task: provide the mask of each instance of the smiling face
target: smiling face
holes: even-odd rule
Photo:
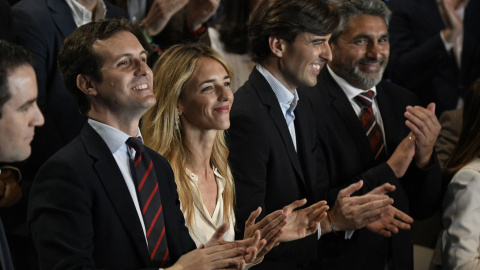
[[[35,126],[41,126],[44,122],[43,116],[38,107],[36,102],[37,96],[37,86],[35,73],[33,69],[30,65],[23,65],[16,68],[8,74],[8,85],[11,97],[4,105],[2,111],[2,116],[0,119],[0,161],[5,162],[12,162],[24,160],[30,156],[31,150],[30,144],[33,138]]]
[[[92,109],[89,113],[99,113],[103,115],[110,115],[120,121],[129,121],[130,118],[139,119],[143,115],[145,111],[155,104],[156,100],[152,89],[152,72],[146,63],[147,57],[147,53],[134,35],[130,32],[122,31],[104,40],[96,40],[93,46],[95,53],[101,56],[103,60],[103,64],[100,70],[102,78],[101,82],[93,82],[94,88],[92,92],[86,91],[87,95],[91,95]]]
[[[321,70],[327,62],[331,61],[332,57],[331,51],[328,42],[330,35],[326,36],[320,36],[310,33],[305,32],[298,35],[295,40],[291,43],[284,40],[280,40],[282,48],[282,52],[273,52],[280,57],[281,78],[277,78],[291,91],[299,87],[312,87],[316,85],[317,81],[317,77]]]
[[[230,88],[230,77],[222,64],[214,59],[202,57],[198,60],[192,77],[185,85],[185,87],[178,101],[177,105],[181,121],[182,129],[213,130],[224,130],[229,128],[230,124],[229,115],[233,100],[233,94]]]
[[[335,73],[343,78],[353,86],[362,89],[369,89],[378,84],[381,80],[388,61],[390,45],[389,44],[388,33],[386,25],[382,18],[377,16],[363,15],[359,15],[350,19],[344,32],[332,46],[333,60],[329,65]]]

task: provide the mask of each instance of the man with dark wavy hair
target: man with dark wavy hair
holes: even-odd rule
[[[337,204],[332,206],[331,216],[336,220],[336,224],[328,222],[325,208],[316,208],[324,202],[328,181],[327,172],[321,165],[321,147],[316,143],[315,122],[310,102],[297,92],[296,88],[316,85],[319,72],[332,57],[328,41],[339,20],[336,7],[323,1],[314,0],[298,1],[276,0],[265,0],[252,12],[248,26],[251,52],[256,65],[246,83],[236,92],[231,114],[231,126],[228,132],[230,153],[229,159],[236,186],[236,216],[238,228],[242,231],[250,213],[260,205],[263,210],[261,218],[297,200],[300,208],[305,204],[306,208],[293,211],[293,215],[306,215],[310,218],[306,230],[289,230],[295,219],[289,217],[280,237],[281,244],[270,251],[257,269],[308,269],[317,256],[317,245],[320,235],[337,230],[341,231],[359,228],[377,219],[380,214],[391,201],[384,193],[394,187],[389,185],[383,186],[374,192],[363,197],[350,197],[352,193],[361,187],[362,182],[358,182],[343,190]],[[357,213],[349,216],[345,213]]]

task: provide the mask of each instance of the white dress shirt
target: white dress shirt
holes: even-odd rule
[[[72,11],[73,18],[77,27],[79,27],[87,23],[92,22],[92,16],[94,21],[98,21],[105,18],[107,10],[105,4],[102,0],[98,0],[94,15],[90,10],[87,9],[81,4],[75,0],[66,0],[66,2]]]
[[[144,223],[138,200],[134,181],[132,177],[130,165],[130,159],[134,159],[135,155],[135,151],[126,145],[126,142],[131,136],[117,129],[105,124],[92,119],[88,119],[88,123],[93,127],[106,143],[112,154],[121,172],[130,194],[132,201],[134,205],[144,233],[146,242],[148,247],[148,242],[146,236],[146,232]],[[140,129],[138,128],[137,137],[141,137]]]
[[[455,174],[449,185],[444,198],[443,209],[443,224],[445,228],[442,237],[442,259],[445,269],[480,269],[480,171],[480,159],[476,158],[465,166]]]
[[[136,24],[140,22],[146,15],[147,5],[147,1],[145,0],[127,0],[127,3],[128,15],[132,24]]]
[[[258,71],[262,74],[267,81],[271,87],[276,96],[281,108],[283,115],[285,118],[294,146],[295,150],[297,150],[296,139],[295,125],[294,124],[295,116],[294,111],[298,103],[299,99],[298,94],[296,88],[293,94],[282,84],[266,69],[261,65],[257,63],[256,67]]]
[[[381,131],[383,138],[385,138],[385,134],[383,125],[383,121],[376,100],[376,88],[374,85],[371,89],[365,90],[357,88],[349,84],[347,81],[335,74],[333,70],[327,65],[329,71],[333,78],[345,93],[353,108],[358,117],[360,118],[361,108],[354,99],[358,95],[362,93],[367,92],[370,90],[374,93],[372,100],[372,111],[374,116]],[[386,144],[384,144],[385,150],[386,152]]]

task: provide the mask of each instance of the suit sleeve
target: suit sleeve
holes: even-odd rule
[[[263,129],[258,122],[245,115],[239,114],[231,116],[231,127],[228,131],[228,145],[230,150],[229,161],[234,179],[236,191],[236,196],[235,211],[238,231],[236,234],[236,239],[243,239],[245,223],[251,212],[255,210],[259,207],[262,207],[262,211],[257,221],[261,220],[266,215],[265,204],[265,197],[267,182],[267,171],[268,155],[270,146],[267,135],[265,136]]]
[[[94,224],[98,224],[99,220],[92,219],[92,212],[98,210],[93,197],[91,188],[79,177],[79,170],[72,167],[60,157],[48,161],[39,172],[32,187],[29,203],[28,221],[39,260],[40,269],[81,269],[85,270],[94,269],[100,269],[96,266],[93,256],[95,245],[94,241],[95,237]],[[153,270],[157,268],[141,268]]]
[[[400,83],[410,89],[416,89],[416,86],[422,81],[424,77],[432,77],[428,74],[436,71],[435,66],[446,58],[451,58],[450,54],[446,49],[440,36],[440,30],[439,32],[420,44],[416,39],[414,29],[417,23],[414,19],[415,10],[411,9],[415,6],[411,3],[404,3],[404,1],[390,1],[389,6],[393,12],[389,28],[391,49],[389,62],[391,79]]]
[[[40,269],[95,269],[92,253],[94,248],[93,239],[94,235],[91,212],[93,207],[89,192],[83,182],[79,179],[75,170],[67,164],[58,159],[47,163],[39,172],[34,182],[29,203],[28,221],[30,226],[33,238],[39,257]]]
[[[458,140],[460,134],[462,118],[462,115],[460,111],[445,111],[440,117],[439,121],[441,125],[441,130],[437,140],[435,143],[435,148],[440,165],[443,167],[450,156]]]
[[[43,163],[49,156],[53,155],[52,149],[56,151],[64,145],[65,141],[54,121],[52,117],[46,109],[47,105],[47,99],[53,87],[60,87],[64,88],[63,83],[60,85],[54,85],[48,80],[54,80],[55,74],[59,73],[56,61],[56,52],[53,51],[53,39],[57,38],[53,31],[54,27],[49,20],[43,21],[43,12],[38,16],[33,16],[25,1],[17,4],[12,10],[14,21],[15,37],[16,43],[22,46],[33,55],[34,63],[34,69],[36,74],[38,90],[38,94],[37,103],[43,114],[45,121],[44,126],[37,128],[38,134],[35,141],[40,140],[45,140],[49,147],[45,147],[41,144],[33,147],[45,154],[32,154],[37,155],[41,155],[40,159]],[[55,49],[60,51],[60,48]],[[33,169],[38,171],[38,168]]]
[[[448,188],[444,203],[443,223],[445,227],[442,238],[443,243],[442,248],[443,261],[448,269],[480,269],[480,254],[479,252],[480,240],[480,206],[478,199],[480,195],[480,172],[473,170],[461,170],[453,179]]]
[[[443,190],[441,178],[441,170],[435,151],[432,153],[432,164],[428,169],[424,170],[417,167],[414,160],[412,162],[404,177],[400,181],[405,189],[409,199],[409,208],[410,214],[414,219],[421,220],[425,219],[433,215],[435,211],[439,208],[443,195]]]
[[[38,88],[38,98],[37,102],[40,109],[44,112],[45,106],[45,101],[47,94],[47,86],[48,74],[56,70],[56,63],[55,66],[55,70],[49,68],[48,50],[47,39],[48,33],[45,32],[49,30],[40,20],[42,18],[33,16],[25,9],[25,5],[16,6],[13,10],[14,20],[14,24],[16,35],[16,42],[32,53],[35,63],[34,67],[37,78]],[[41,26],[45,27],[42,31]]]

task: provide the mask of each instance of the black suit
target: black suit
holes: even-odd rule
[[[457,101],[480,75],[480,22],[478,14],[480,10],[480,1],[470,0],[465,9],[464,24],[464,36],[461,59],[461,69],[459,69],[452,51],[446,51],[440,36],[440,32],[445,26],[436,0],[389,0],[387,4],[393,13],[389,28],[391,48],[389,68],[392,81],[416,93],[423,105],[433,102],[437,104],[436,116],[440,116],[443,111],[455,109],[457,105]]]
[[[356,181],[363,179],[364,185],[360,193],[364,193],[386,182],[396,185],[396,191],[390,194],[395,199],[394,206],[415,218],[421,219],[430,216],[439,204],[441,199],[440,168],[437,161],[426,171],[419,170],[415,164],[411,164],[405,176],[401,179],[397,179],[391,169],[385,162],[377,165],[360,121],[346,95],[330,74],[327,68],[323,68],[317,86],[312,89],[300,90],[309,97],[314,108],[319,143],[322,147],[329,176],[329,204],[333,205],[339,190]],[[392,254],[394,269],[413,269],[413,245],[410,231],[402,231],[390,238],[384,238],[365,229],[356,230],[351,240],[345,240],[343,236],[326,235],[321,239],[319,253],[323,258],[321,262],[323,269],[384,269],[386,256]],[[405,124],[404,112],[407,105],[415,105],[418,101],[414,94],[404,89],[390,83],[383,81],[377,86],[377,101],[384,125],[387,156],[391,155],[402,139],[406,137],[409,131]]]
[[[39,171],[32,186],[28,216],[28,220],[39,257],[41,269],[93,269],[99,268],[122,269],[156,268],[151,263],[144,234],[135,208],[123,177],[113,156],[104,141],[88,123],[77,138],[50,158]],[[175,262],[181,255],[195,248],[184,222],[183,214],[180,210],[173,173],[167,161],[149,148],[148,153],[152,159],[158,180],[165,220],[165,225],[171,260]]]
[[[248,80],[235,94],[235,99],[230,116],[231,126],[228,132],[230,153],[229,159],[236,186],[236,214],[237,226],[240,230],[237,236],[243,236],[244,225],[251,212],[262,206],[262,212],[257,221],[261,220],[265,215],[282,208],[298,199],[307,198],[309,204],[316,202],[320,196],[322,188],[317,184],[316,159],[317,147],[315,136],[313,113],[309,101],[301,96],[295,110],[295,124],[298,153],[296,152],[284,117],[277,98],[267,81],[255,67]],[[316,253],[317,233],[300,240],[281,244],[266,255],[264,261],[254,269],[294,269],[306,267],[308,262],[315,259]]]

